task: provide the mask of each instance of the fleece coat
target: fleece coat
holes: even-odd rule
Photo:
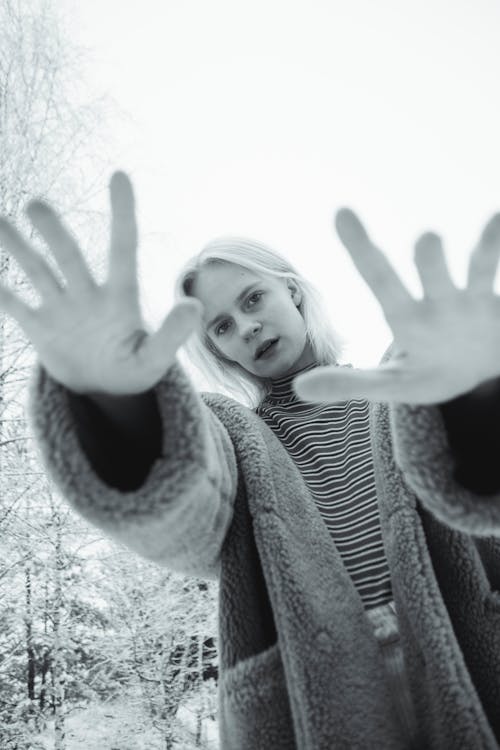
[[[155,388],[163,425],[163,451],[140,488],[127,493],[106,485],[95,472],[79,444],[65,389],[38,366],[30,387],[30,415],[43,462],[61,494],[86,519],[149,560],[185,574],[219,580],[219,726],[222,750],[402,750],[405,746],[392,705],[380,650],[358,593],[298,469],[275,435],[254,412],[224,395],[196,391],[177,359]],[[499,750],[500,738],[500,495],[476,495],[454,481],[452,458],[440,412],[436,406],[371,403],[370,428],[381,525],[399,619],[401,639],[420,731],[419,747],[428,750]]]

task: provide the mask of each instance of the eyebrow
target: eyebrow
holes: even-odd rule
[[[239,303],[247,294],[252,288],[256,286],[258,282],[254,282],[245,288],[238,296],[235,302]],[[207,331],[221,319],[226,317],[226,313],[220,313],[209,322],[206,327]]]

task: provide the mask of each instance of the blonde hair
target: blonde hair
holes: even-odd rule
[[[283,255],[258,241],[237,236],[223,236],[215,239],[206,244],[199,253],[185,263],[177,277],[174,290],[175,302],[192,295],[194,283],[200,271],[209,264],[230,263],[260,274],[276,278],[293,279],[302,293],[302,299],[298,309],[304,319],[307,337],[317,361],[322,365],[336,364],[345,349],[348,340],[329,324],[321,294]],[[197,368],[216,391],[224,390],[227,394],[252,408],[256,407],[270,390],[272,381],[252,374],[223,355],[206,333],[197,329],[185,343],[183,347],[191,363]]]

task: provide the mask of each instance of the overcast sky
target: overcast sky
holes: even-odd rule
[[[86,77],[93,92],[110,94],[124,114],[102,127],[112,128],[116,167],[130,172],[136,188],[142,241],[140,259],[146,318],[158,324],[172,304],[173,279],[182,263],[216,235],[233,233],[257,238],[283,252],[322,290],[332,321],[351,341],[345,360],[359,367],[376,364],[392,336],[379,307],[333,231],[334,210],[345,204],[355,209],[414,294],[421,294],[412,258],[414,241],[429,228],[442,234],[453,276],[459,285],[464,283],[468,255],[486,219],[500,207],[500,108],[498,89],[500,66],[500,2],[489,0],[343,0],[69,0],[58,0],[67,17],[67,33],[79,44],[88,48]]]

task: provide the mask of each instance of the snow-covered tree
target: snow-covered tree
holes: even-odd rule
[[[34,453],[25,413],[26,387],[34,359],[30,344],[16,323],[0,311],[0,618],[3,627],[0,644],[0,747],[21,749],[35,746],[29,730],[35,727],[41,711],[50,705],[58,717],[58,750],[64,749],[63,649],[60,642],[64,618],[62,593],[64,518],[50,494],[50,490]],[[81,217],[88,233],[100,234],[104,219],[97,212],[88,210],[87,201],[97,179],[96,166],[100,160],[102,172],[107,168],[101,155],[93,159],[92,154],[98,153],[104,101],[85,101],[79,81],[82,53],[66,39],[59,14],[51,0],[0,0],[0,201],[0,212],[36,242],[22,209],[30,197],[48,198],[65,216]],[[36,307],[38,297],[14,259],[0,245],[0,282],[13,290],[26,301]],[[58,550],[50,543],[49,524],[60,524],[60,545]],[[40,250],[56,270],[47,248],[40,246]],[[92,259],[98,271],[99,258]]]

